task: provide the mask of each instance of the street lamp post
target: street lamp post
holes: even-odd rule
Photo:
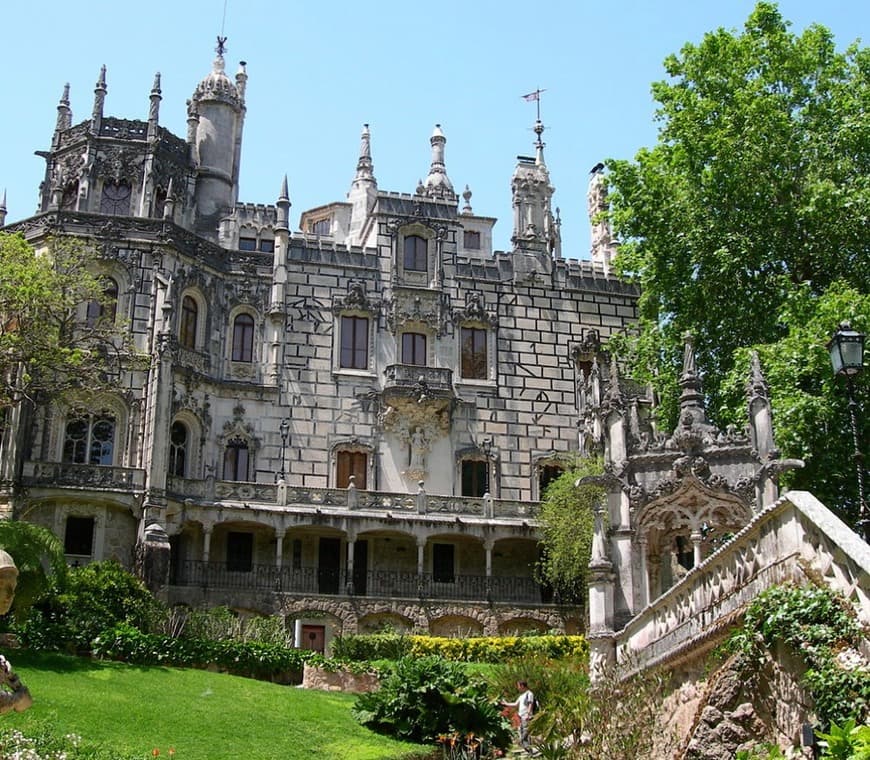
[[[490,493],[490,459],[493,443],[493,439],[487,436],[481,440],[481,448],[485,457],[485,470],[484,491],[485,495]]]
[[[285,461],[286,449],[289,437],[290,423],[289,419],[286,418],[281,421],[280,426],[281,448],[281,468],[276,478],[276,482],[283,481],[285,478]]]
[[[857,525],[857,530],[864,540],[870,542],[870,521],[865,494],[863,457],[860,446],[857,416],[857,403],[855,396],[853,377],[863,371],[864,334],[852,330],[849,322],[843,322],[827,345],[834,374],[846,378],[849,414],[853,441],[853,458],[856,464],[858,480],[859,504],[859,515]]]

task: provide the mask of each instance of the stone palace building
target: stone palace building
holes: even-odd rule
[[[187,135],[178,137],[159,125],[160,77],[155,78],[146,121],[105,116],[106,74],[101,70],[89,118],[74,122],[67,86],[60,101],[35,216],[8,224],[0,204],[0,225],[40,248],[50,235],[80,238],[99,251],[112,313],[82,305],[82,319],[114,319],[149,361],[124,375],[118,392],[96,405],[44,405],[10,414],[0,440],[0,505],[17,518],[47,526],[62,539],[70,564],[113,558],[139,571],[170,603],[229,606],[244,614],[280,614],[295,625],[298,644],[321,649],[336,634],[392,628],[452,635],[585,628],[583,605],[555,598],[533,578],[539,551],[536,510],[543,487],[593,438],[602,433],[582,420],[599,346],[635,319],[637,291],[610,274],[611,236],[596,214],[607,204],[600,169],[593,171],[588,192],[593,244],[589,261],[564,258],[539,120],[533,156],[519,156],[511,181],[511,250],[493,251],[494,218],[472,211],[470,190],[458,193],[448,177],[445,134],[437,124],[429,138],[428,175],[412,192],[383,191],[377,184],[370,129],[363,125],[356,167],[349,160],[347,199],[301,212],[294,232],[286,178],[273,205],[238,201],[247,75],[244,64],[230,77],[220,43],[212,69],[196,86],[187,105]]]

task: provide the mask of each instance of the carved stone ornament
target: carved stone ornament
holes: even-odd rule
[[[135,185],[139,180],[144,157],[140,152],[112,146],[101,148],[94,162],[94,172],[96,176],[112,180],[116,182],[126,181]]]
[[[387,304],[388,312],[388,326],[393,333],[397,334],[409,324],[423,325],[433,331],[436,335],[441,336],[445,333],[449,318],[449,298],[447,294],[434,291],[428,291],[397,289]]]
[[[498,323],[497,312],[485,309],[485,303],[483,294],[475,291],[467,294],[465,308],[454,310],[453,317],[454,324],[459,324],[467,322],[478,322],[491,327],[496,327]]]
[[[417,399],[396,397],[392,399],[390,405],[384,409],[380,420],[384,431],[395,433],[404,439],[410,440],[410,432],[418,428],[423,428],[427,433],[427,439],[430,441],[449,433],[450,429],[452,406],[452,400],[432,398],[423,403],[418,403]]]
[[[337,314],[344,311],[355,310],[375,314],[378,310],[376,305],[367,298],[364,281],[359,280],[349,280],[347,295],[343,297],[335,296],[333,302],[333,312]]]

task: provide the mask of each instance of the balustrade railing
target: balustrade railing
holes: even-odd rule
[[[23,468],[22,479],[25,485],[39,487],[68,486],[130,491],[144,489],[145,471],[133,468],[63,463],[26,461]]]
[[[490,577],[475,575],[442,576],[431,573],[418,574],[413,572],[393,571],[347,572],[330,568],[276,566],[255,564],[241,568],[231,562],[182,561],[172,568],[170,581],[173,585],[256,591],[267,591],[324,595],[368,596],[373,597],[481,601],[508,603],[545,603],[550,600],[533,578],[512,576]]]

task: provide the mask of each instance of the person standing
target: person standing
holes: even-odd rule
[[[520,723],[518,731],[519,742],[523,750],[529,755],[533,755],[529,732],[529,725],[534,713],[535,697],[525,680],[519,680],[516,685],[519,692],[517,699],[512,701],[502,701],[503,706],[516,708]]]

